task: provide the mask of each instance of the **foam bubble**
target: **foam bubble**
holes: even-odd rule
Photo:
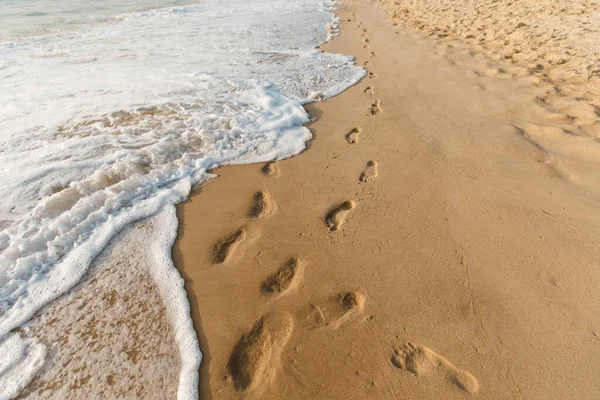
[[[179,398],[197,398],[198,371],[201,355],[189,315],[189,307],[182,279],[170,260],[171,246],[176,235],[178,223],[174,206],[167,206],[165,210],[129,226],[116,235],[94,260],[85,276],[67,293],[51,303],[24,325],[20,331],[24,337],[35,337],[48,346],[45,364],[33,380],[21,393],[22,397],[49,398],[174,398],[179,393]]]
[[[190,307],[184,286],[184,282],[174,265],[171,256],[171,248],[176,238],[178,222],[174,206],[168,206],[151,220],[157,231],[163,233],[158,240],[157,246],[151,249],[154,253],[154,262],[149,265],[150,272],[158,287],[172,321],[172,325],[175,331],[175,340],[179,348],[181,359],[181,369],[178,390],[178,399],[198,399],[198,373],[202,356],[198,346],[196,335],[190,315]]]
[[[22,338],[19,333],[13,333],[4,337],[0,345],[0,360],[2,360],[0,367],[0,400],[10,399],[16,396],[31,380],[38,370],[42,367],[46,353],[46,349],[44,345],[33,338]]]

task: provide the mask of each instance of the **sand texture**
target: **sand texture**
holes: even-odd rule
[[[380,3],[391,8],[393,12],[393,19],[438,38],[451,37],[479,46],[484,52],[493,53],[514,61],[545,62],[553,66],[561,66],[597,78],[600,71],[600,43],[598,39],[600,35],[600,5],[597,1],[579,0],[477,0],[473,1],[461,0],[379,0]]]
[[[315,137],[301,155],[274,163],[226,167],[213,171],[220,176],[197,191],[177,210],[182,225],[172,255],[184,278],[203,355],[200,388],[202,399],[600,399],[600,204],[600,153],[597,88],[588,69],[594,56],[582,48],[591,36],[600,44],[590,21],[598,7],[587,3],[507,2],[423,1],[398,5],[349,0],[340,10],[341,35],[323,47],[325,51],[353,54],[369,73],[360,83],[334,98],[306,107],[316,121],[308,126]],[[484,49],[495,45],[505,35],[514,53],[509,57]],[[586,35],[561,38],[575,27]],[[545,56],[520,57],[544,50]]]

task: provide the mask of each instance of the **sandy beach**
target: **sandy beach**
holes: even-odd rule
[[[409,24],[430,9],[402,11],[393,4],[348,0],[337,13],[342,21],[340,35],[322,49],[351,55],[368,70],[368,76],[341,95],[306,107],[315,121],[308,126],[315,137],[301,155],[271,164],[223,167],[213,172],[219,176],[177,207],[181,226],[172,257],[183,275],[203,356],[200,389],[202,399],[254,398],[291,399],[458,399],[472,396],[488,399],[597,399],[600,395],[600,300],[596,294],[600,283],[600,233],[598,169],[600,148],[597,137],[597,85],[582,71],[583,55],[575,64],[542,59],[543,54],[500,57],[493,41],[471,43],[464,28],[467,18],[442,31]],[[498,23],[518,23],[528,8],[514,4],[511,13],[499,12],[508,4],[499,2]]]
[[[139,0],[98,4],[18,0],[0,6],[0,80],[4,95],[0,115],[0,166],[5,194],[0,210],[0,398],[71,399],[107,398],[182,399],[600,399],[600,390],[600,124],[600,5],[593,0],[348,0],[335,6],[322,0],[170,1]]]

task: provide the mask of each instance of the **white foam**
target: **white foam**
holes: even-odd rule
[[[196,335],[190,315],[190,307],[184,286],[184,282],[174,265],[171,256],[171,248],[176,238],[178,223],[175,206],[166,206],[163,211],[153,217],[152,222],[157,229],[163,233],[160,237],[156,247],[150,248],[154,255],[154,262],[149,265],[150,272],[159,289],[161,296],[164,301],[175,332],[175,340],[179,348],[181,359],[181,367],[178,391],[178,399],[198,399],[198,373],[202,357],[197,341]]]
[[[178,223],[173,205],[155,215],[130,225],[114,237],[111,241],[93,261],[87,274],[70,292],[53,302],[20,329],[23,337],[35,337],[47,344],[48,352],[44,366],[29,386],[20,394],[24,397],[51,398],[174,398],[178,392],[180,398],[196,398],[198,369],[201,357],[190,317],[189,307],[182,279],[170,260],[171,247],[176,236]]]
[[[6,400],[15,397],[31,380],[37,371],[42,367],[46,353],[46,349],[44,345],[33,338],[22,338],[17,332],[4,337],[0,345],[0,360],[2,360],[0,367],[0,400]]]
[[[314,48],[337,34],[338,22],[329,11],[335,2],[316,0],[259,0],[237,1],[206,0],[199,3],[120,14],[102,13],[102,18],[79,18],[75,23],[53,16],[51,27],[29,30],[25,36],[18,28],[0,39],[0,186],[4,189],[0,208],[0,280],[0,338],[30,319],[36,311],[74,286],[83,277],[93,259],[118,231],[132,222],[164,210],[165,221],[173,222],[172,205],[186,199],[191,186],[211,177],[206,171],[221,165],[258,162],[286,158],[301,152],[312,135],[303,125],[310,120],[301,104],[338,94],[364,76],[364,70],[354,66],[352,57],[321,52]],[[182,364],[179,396],[194,398],[194,372],[200,357],[182,287],[168,256],[174,230],[170,232],[156,257],[161,267],[153,272],[172,319],[176,321]]]
[[[191,355],[201,356],[195,345],[187,347],[182,361],[177,341],[183,327],[191,327],[190,315],[184,316],[186,307],[174,316],[188,319],[174,323],[169,307],[173,296],[186,297],[179,286],[181,280],[175,272],[173,281],[168,273],[164,277],[169,282],[155,282],[154,275],[160,278],[161,274],[151,274],[152,270],[161,271],[164,266],[173,267],[162,260],[168,256],[172,238],[177,230],[177,223],[166,217],[164,211],[128,226],[115,236],[93,261],[88,271],[79,283],[67,293],[54,301],[37,314],[20,329],[22,336],[36,338],[47,345],[47,355],[44,365],[33,380],[20,395],[24,398],[137,398],[152,399],[175,398],[179,389],[187,387],[178,385],[180,378],[194,380],[195,373],[182,375],[190,368],[181,369]],[[181,290],[163,300],[160,287]],[[194,333],[191,329],[190,340],[195,341]]]

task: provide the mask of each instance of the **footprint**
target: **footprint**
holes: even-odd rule
[[[479,389],[478,381],[468,372],[457,368],[447,360],[426,347],[415,345],[411,342],[407,342],[398,349],[394,348],[394,354],[391,359],[392,364],[399,368],[407,370],[417,376],[425,375],[434,373],[442,376],[461,390],[470,393],[476,393]]]
[[[361,174],[359,180],[360,182],[365,183],[373,179],[377,176],[378,163],[375,161],[369,160],[371,161],[368,161],[365,168]]]
[[[309,324],[314,327],[327,327],[332,326],[337,327],[341,324],[347,321],[354,315],[363,311],[366,298],[363,292],[357,291],[349,291],[336,296],[320,306],[311,303],[311,309],[308,316]]]
[[[274,160],[273,162],[269,162],[264,165],[262,169],[262,173],[265,175],[270,176],[274,176],[276,177],[280,175],[280,171],[278,166],[276,162]]]
[[[367,38],[364,38],[363,41],[364,43],[368,43],[371,41]]]
[[[297,258],[291,258],[272,275],[263,282],[262,287],[264,291],[277,294],[280,294],[285,292],[292,287],[295,282],[297,282],[297,277],[300,271],[301,264]]]
[[[372,72],[368,72],[368,75],[369,79],[373,79],[377,78],[377,75],[376,74]]]
[[[250,209],[248,213],[248,218],[252,218],[257,219],[264,217],[272,211],[274,207],[274,203],[269,193],[265,191],[259,191],[254,194],[252,202]]]
[[[344,223],[347,215],[356,205],[354,201],[350,200],[349,201],[345,201],[328,213],[326,217],[326,223],[329,228],[329,232],[337,231]]]
[[[230,357],[228,366],[235,388],[239,391],[250,391],[258,387],[265,377],[267,382],[272,382],[277,372],[281,353],[291,335],[293,328],[293,320],[290,314],[282,312],[273,312],[265,315],[258,320],[248,334],[243,335],[235,347]]]
[[[371,115],[377,115],[381,113],[382,112],[381,103],[380,99],[376,99],[374,103],[372,104],[371,109],[370,111]]]
[[[354,128],[348,133],[347,133],[345,137],[347,142],[350,144],[353,144],[358,142],[358,137],[360,133],[361,129],[359,128]]]
[[[364,90],[364,93],[370,95],[374,95],[375,93],[375,89],[373,87],[369,86]]]
[[[223,238],[214,246],[213,255],[213,259],[214,263],[218,264],[222,264],[228,261],[239,244],[245,240],[247,233],[247,227],[241,227],[233,233]]]

